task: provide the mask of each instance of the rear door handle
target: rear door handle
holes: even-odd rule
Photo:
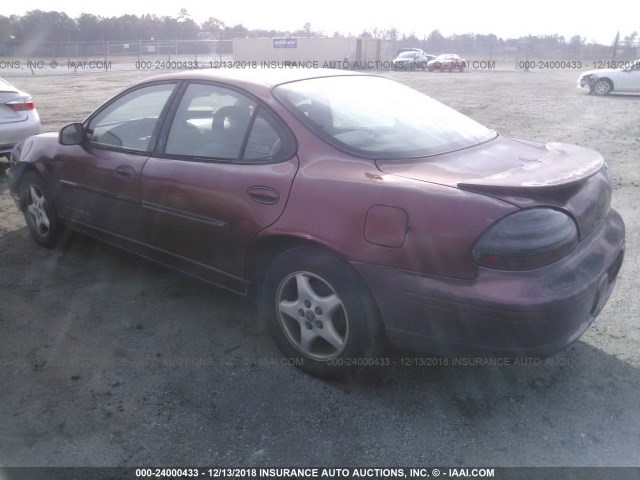
[[[124,179],[122,180],[130,181],[134,179],[136,175],[134,168],[128,165],[121,165],[115,168],[115,170],[119,178]]]
[[[279,200],[279,195],[278,191],[269,187],[254,186],[248,189],[247,191],[252,200],[258,203],[269,205],[276,204]]]

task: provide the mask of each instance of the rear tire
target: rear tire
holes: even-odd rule
[[[340,378],[352,374],[360,367],[373,364],[372,360],[380,353],[384,344],[384,329],[375,303],[369,291],[353,267],[339,257],[317,248],[301,246],[286,251],[276,257],[266,271],[260,298],[260,307],[275,342],[285,357],[306,373],[325,379]]]
[[[20,184],[20,202],[24,216],[32,237],[36,243],[44,247],[49,248],[53,247],[58,240],[60,227],[57,215],[51,197],[41,176],[34,172],[30,172],[25,174]]]

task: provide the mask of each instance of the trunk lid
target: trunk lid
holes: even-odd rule
[[[385,173],[421,181],[445,185],[498,198],[523,208],[547,206],[563,209],[571,214],[577,223],[581,237],[586,237],[606,215],[610,207],[611,191],[608,169],[601,155],[594,151],[573,145],[557,143],[542,144],[500,137],[496,140],[464,150],[422,159],[376,161],[378,168]]]

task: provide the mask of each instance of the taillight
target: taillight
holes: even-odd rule
[[[5,103],[6,106],[12,110],[18,112],[23,111],[27,111],[35,109],[34,101],[30,98],[16,100]]]
[[[578,232],[574,221],[566,214],[550,208],[535,208],[518,212],[502,219],[488,229],[476,243],[472,250],[472,258],[478,265],[494,269],[513,270],[522,270],[540,267],[551,263],[565,256],[576,248],[578,241]]]

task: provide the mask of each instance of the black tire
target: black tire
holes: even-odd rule
[[[370,293],[357,273],[347,262],[334,255],[317,248],[301,246],[283,252],[272,261],[265,274],[259,305],[276,344],[288,360],[295,360],[296,366],[305,372],[314,376],[327,379],[341,378],[352,374],[360,367],[366,366],[381,352],[384,345],[384,331],[376,305]]]
[[[593,86],[593,90],[595,94],[600,95],[606,95],[610,93],[613,89],[613,84],[609,79],[603,78],[605,79],[598,79]]]
[[[37,173],[29,172],[24,175],[20,184],[19,194],[20,196],[20,203],[27,225],[35,242],[44,247],[49,248],[53,247],[56,243],[59,237],[60,226],[53,202],[42,178]]]

